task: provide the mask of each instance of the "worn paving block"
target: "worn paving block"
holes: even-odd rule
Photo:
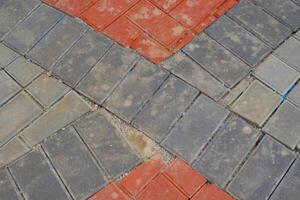
[[[51,167],[49,162],[42,153],[40,149],[36,149],[36,150],[27,155],[12,165],[10,169],[21,191],[26,199],[35,200],[65,200],[69,199],[68,195],[63,187],[54,171]]]
[[[126,77],[107,100],[104,105],[107,108],[118,116],[124,119],[130,123],[135,115],[144,104],[154,93],[159,87],[167,77],[168,73],[157,66],[145,60],[141,60],[135,67]]]
[[[98,33],[94,31],[90,30],[79,40],[78,40],[74,46],[56,63],[52,70],[53,74],[59,77],[72,87],[75,87],[78,83],[89,71],[98,61],[105,53],[108,50],[112,43],[109,39]]]
[[[2,143],[13,136],[19,131],[27,125],[39,115],[42,113],[42,109],[34,102],[32,98],[25,93],[21,92],[4,106],[0,109],[0,144]]]
[[[78,118],[89,111],[90,111],[89,105],[75,92],[71,91],[62,99],[50,109],[46,112],[33,123],[29,126],[21,133],[21,137],[31,146],[35,145],[65,126]]]
[[[79,119],[75,124],[77,129],[84,140],[94,153],[104,167],[108,173],[112,178],[116,178],[126,172],[130,170],[141,161],[137,155],[131,148],[125,139],[120,134],[119,130],[114,126],[107,113],[103,110],[91,114],[85,117]]]
[[[83,33],[87,28],[85,24],[71,17],[65,16],[61,21],[57,23],[53,29],[35,45],[33,49],[31,49],[27,56],[45,68],[49,70],[52,66],[64,53]]]
[[[300,109],[299,109],[287,101],[285,101],[278,109],[275,113],[270,119],[264,127],[263,130],[264,131],[273,136],[291,148],[294,149],[297,145],[300,140],[300,125],[299,121],[300,117]]]
[[[46,74],[42,74],[42,75],[30,84],[26,89],[41,105],[47,108],[54,104],[55,103],[67,93],[70,89],[69,87],[60,82],[54,78],[50,77]]]
[[[243,117],[255,123],[260,126],[264,125],[263,124],[276,108],[277,108],[281,101],[280,96],[264,85],[257,80],[252,83],[244,93],[235,102],[232,106],[231,109]]]
[[[63,130],[58,131],[58,133],[53,137],[44,142],[43,146],[54,166],[69,189],[73,195],[75,199],[85,199],[96,192],[102,188],[106,181],[100,169],[92,158],[90,153],[84,144],[80,139],[73,127],[70,127]]]
[[[282,95],[284,95],[290,88],[296,82],[300,76],[300,73],[293,69],[276,57],[272,55],[270,55],[264,62],[257,67],[255,71],[255,75],[264,82],[266,83],[272,88],[277,91]]]
[[[6,74],[4,70],[1,70],[0,73],[0,107],[3,104],[16,94],[21,90],[21,88],[10,76]]]
[[[28,85],[31,81],[38,77],[43,71],[43,69],[23,57],[19,57],[8,66],[7,66],[5,70],[20,84],[24,87]]]
[[[122,79],[134,65],[137,60],[138,56],[135,52],[117,45],[114,45],[109,51],[95,66],[79,84],[76,88],[78,90],[82,93],[96,102],[102,104],[105,99],[109,94],[117,83]]]
[[[232,87],[244,77],[250,71],[250,67],[243,62],[237,58],[229,51],[205,34],[204,33],[194,39],[191,43],[184,48],[184,51],[203,67],[208,71],[213,74],[229,87]]]
[[[260,62],[272,49],[266,45],[261,41],[254,36],[228,17],[224,16],[221,18],[206,30],[207,34],[230,50],[250,65],[254,66]]]
[[[150,101],[137,116],[134,120],[133,123],[136,127],[144,132],[153,139],[158,142],[162,141],[169,131],[171,127],[178,119],[186,109],[192,102],[195,97],[197,96],[198,92],[196,89],[188,85],[181,80],[172,76],[168,78],[168,79],[153,97]]]
[[[193,61],[187,56],[186,55],[181,53],[177,53],[163,64],[164,68],[168,69],[169,70],[174,74],[185,80],[185,81],[189,83],[212,98],[216,100],[219,100],[227,91],[226,87],[225,86],[206,71],[199,65]]]
[[[281,178],[285,173],[295,158],[295,154],[291,153],[288,149],[270,137],[266,135],[264,138],[237,175],[233,180],[229,186],[228,191],[239,198],[245,200],[253,200],[251,199],[262,200],[267,199],[276,185],[280,182]]]
[[[291,30],[271,16],[271,15],[267,14],[264,10],[247,0],[243,0],[234,8],[228,12],[228,15],[238,22],[242,23],[242,26],[256,34],[259,38],[271,45],[274,49],[292,33]]]
[[[43,4],[29,15],[26,19],[16,26],[16,28],[9,33],[4,39],[4,43],[21,54],[25,54],[29,50],[49,31],[63,16],[63,14],[54,9]]]
[[[203,175],[207,178],[212,182],[217,184],[222,187],[225,187],[226,183],[228,182],[234,171],[245,158],[257,141],[260,134],[257,130],[240,118],[235,116],[231,116],[222,129],[218,132],[216,136],[206,150],[201,154],[194,167]]]
[[[21,200],[21,198],[19,194],[17,192],[15,187],[12,182],[12,180],[9,176],[6,170],[7,169],[2,168],[1,170],[0,168],[0,199],[7,200]]]
[[[0,68],[4,68],[9,64],[15,59],[18,57],[18,54],[14,51],[7,47],[1,43],[0,44]]]
[[[188,162],[192,162],[200,151],[204,146],[211,138],[214,133],[218,127],[225,119],[229,113],[226,109],[214,102],[214,101],[203,95],[200,96],[189,109],[185,114],[177,123],[170,133],[168,137],[164,140],[162,144],[169,149],[170,149]]]
[[[287,98],[292,102],[298,106],[299,108],[300,106],[300,84],[299,84],[300,82],[298,82],[289,94]]]

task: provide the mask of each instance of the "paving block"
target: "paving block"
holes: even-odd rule
[[[214,133],[218,127],[225,119],[229,113],[226,109],[219,105],[214,102],[214,101],[203,95],[201,95],[186,112],[183,117],[179,121],[171,131],[169,135],[166,139],[162,144],[166,147],[174,152],[190,163],[195,159],[197,155],[204,146],[211,138]]]
[[[130,200],[130,198],[119,188],[113,183],[111,183],[103,189],[92,196],[89,200],[123,200]]]
[[[102,172],[95,162],[92,158],[90,153],[84,144],[80,139],[73,127],[70,127],[63,130],[58,131],[58,133],[53,137],[44,142],[43,146],[53,164],[55,168],[58,172],[73,195],[75,199],[85,199],[103,187],[106,182]]]
[[[1,170],[0,168],[0,198],[4,200],[21,200],[21,196],[17,193],[16,189],[17,188],[13,185],[12,180],[9,176],[7,172],[3,167]]]
[[[180,4],[180,3],[184,1],[182,0],[149,0],[152,2],[158,7],[162,10],[168,13],[169,12],[174,8]]]
[[[87,28],[85,24],[71,17],[65,16],[61,21],[56,24],[54,28],[33,47],[27,55],[31,59],[38,63],[43,67],[49,70],[55,63],[71,46],[83,33]]]
[[[99,104],[102,104],[103,102],[108,96],[115,87],[121,80],[134,66],[139,56],[134,52],[128,49],[123,48],[115,44],[109,51],[95,66],[84,78],[78,85],[76,88],[79,91]]]
[[[149,136],[156,141],[161,142],[168,133],[172,126],[178,119],[191,103],[198,93],[198,91],[185,83],[179,79],[171,76],[162,86],[150,101],[137,116],[134,120],[133,123],[136,127],[144,132]]]
[[[271,48],[266,45],[265,44],[228,17],[224,16],[206,30],[206,33],[218,42],[230,50],[236,55],[253,67],[266,57],[270,52]]]
[[[192,199],[193,200],[234,200],[234,198],[230,196],[230,195],[223,191],[219,188],[213,184],[207,184],[201,188],[198,192]]]
[[[63,14],[54,9],[49,7],[45,5],[41,5],[24,20],[20,23],[5,37],[4,42],[5,44],[19,53],[24,55],[28,51],[63,17]]]
[[[18,93],[21,89],[21,87],[7,74],[6,74],[4,70],[1,70],[0,73],[0,106],[1,106],[5,103],[12,97]]]
[[[222,187],[224,187],[237,168],[257,142],[258,138],[260,135],[258,131],[250,125],[240,118],[235,116],[231,116],[226,122],[225,126],[219,131],[216,136],[205,150],[200,156],[194,166],[200,173],[206,177],[212,182]]]
[[[145,60],[141,60],[135,67],[126,77],[118,87],[114,91],[110,97],[107,100],[104,105],[107,108],[115,114],[130,123],[138,111],[139,111],[146,101],[150,99],[154,93],[159,87],[167,77],[168,73],[157,66]]]
[[[79,40],[78,40],[74,46],[56,63],[52,70],[53,74],[63,79],[66,83],[72,87],[75,87],[78,83],[90,70],[108,50],[112,43],[109,39],[98,33],[94,31],[89,31]]]
[[[89,111],[90,111],[90,106],[76,93],[71,91],[63,97],[58,103],[46,112],[33,123],[29,126],[23,131],[21,133],[21,137],[31,146],[32,146],[40,142],[60,129],[64,127],[78,118]]]
[[[121,136],[119,131],[112,123],[108,115],[105,111],[101,110],[101,111],[93,113],[85,117],[79,119],[76,123],[76,128],[79,132],[81,136],[94,153],[108,173],[112,178],[116,178],[130,170],[141,161],[137,155],[131,148],[125,139]]]
[[[57,80],[45,74],[42,74],[42,75],[30,84],[26,89],[42,106],[48,108],[55,103],[65,95],[70,89],[70,88],[65,85]]]
[[[300,30],[298,31],[294,34],[294,37],[298,39],[299,41],[300,39]]]
[[[256,79],[247,89],[234,103],[231,107],[232,110],[240,115],[245,118],[255,123],[259,126],[262,126],[267,119],[279,105],[281,101],[280,96],[267,87],[258,81]]]
[[[1,43],[0,44],[0,68],[4,68],[14,60],[18,57],[18,54],[12,50]]]
[[[287,97],[288,99],[299,107],[300,107],[300,86],[299,81],[288,95]]]
[[[18,184],[20,190],[24,195],[26,199],[35,200],[41,200],[39,199],[48,200],[54,200],[52,199],[61,200],[65,200],[69,198],[64,189],[53,169],[51,167],[49,162],[41,152],[40,149],[37,149],[19,160],[10,167],[12,174]]]
[[[70,15],[75,16],[79,16],[84,10],[88,9],[91,5],[97,1],[98,0],[63,0],[59,0],[55,2],[54,7],[58,8],[58,9],[62,10]],[[47,1],[49,0],[45,0]]]
[[[235,196],[241,199],[249,200],[255,199],[260,200],[267,199],[288,169],[290,165],[291,165],[295,158],[295,154],[291,152],[285,147],[270,137],[266,135],[264,138],[256,149],[251,155],[248,160],[228,187],[228,191]]]

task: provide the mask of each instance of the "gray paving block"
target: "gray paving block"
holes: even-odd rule
[[[288,149],[273,139],[267,136],[264,137],[264,138],[237,175],[233,180],[229,186],[228,191],[240,199],[247,200],[265,200],[270,195],[274,188],[280,181],[282,177],[291,165],[295,158],[295,154],[291,153]]]
[[[89,71],[108,50],[112,43],[109,39],[98,33],[94,31],[90,30],[82,37],[75,44],[55,65],[52,70],[53,74],[59,77],[72,87],[75,87],[78,83]]]
[[[89,111],[90,111],[89,105],[75,92],[71,91],[66,95],[54,106],[46,112],[33,123],[21,132],[21,136],[28,144],[32,146],[40,142],[60,129],[64,127],[78,118]]]
[[[263,58],[271,52],[271,48],[266,45],[242,27],[235,22],[230,19],[226,16],[223,16],[216,22],[206,30],[206,33],[218,42],[223,45],[227,48],[231,50],[234,54],[238,56],[250,65],[254,66],[260,62]]]
[[[21,200],[20,196],[17,192],[11,181],[12,181],[7,172],[3,167],[1,170],[0,168],[0,199],[7,200]]]
[[[300,107],[300,82],[298,82],[289,94],[288,97],[288,99],[299,107]]]
[[[37,149],[19,160],[10,167],[12,174],[16,180],[21,191],[26,199],[35,200],[68,200],[69,198],[64,189],[53,169],[50,167],[50,163],[40,151],[40,149]]]
[[[71,47],[71,46],[87,28],[85,24],[74,18],[66,16],[59,22],[58,22],[52,30],[35,45],[33,49],[31,49],[27,56],[48,70],[52,67],[52,66],[64,53],[67,49]]]
[[[1,106],[7,101],[21,90],[21,88],[10,76],[5,73],[5,71],[1,70],[0,73],[0,106]]]
[[[262,9],[260,7],[256,6],[247,0],[243,0],[234,8],[227,14],[237,21],[241,23],[243,27],[257,35],[258,37],[269,44],[274,48],[275,48],[293,32],[287,27],[268,14]]]
[[[300,125],[299,121],[300,117],[300,109],[291,104],[287,101],[285,101],[278,109],[275,113],[270,119],[264,127],[263,130],[288,146],[293,149],[295,148],[300,140]]]
[[[264,125],[263,124],[276,108],[277,108],[281,101],[281,99],[279,95],[258,81],[257,80],[252,83],[242,95],[234,103],[231,108],[232,110],[240,115],[245,118],[255,123],[260,126]]]
[[[209,141],[216,130],[223,122],[229,113],[226,109],[214,102],[214,101],[203,95],[201,95],[188,110],[171,131],[168,137],[162,143],[162,145],[171,150],[190,163],[195,159],[197,155],[207,142]]]
[[[18,57],[18,54],[12,50],[1,43],[0,44],[0,68],[4,68],[14,60]]]
[[[294,37],[298,39],[299,41],[300,39],[300,30],[298,31],[294,34]]]
[[[225,83],[228,87],[232,87],[244,77],[250,71],[250,67],[243,62],[222,46],[205,34],[204,33],[194,39],[191,43],[184,48],[184,51],[203,67],[208,71],[213,74]]]
[[[107,108],[115,114],[130,123],[135,115],[145,103],[154,93],[159,87],[167,77],[168,73],[157,66],[145,60],[141,60],[135,67],[126,77],[107,100],[104,105]]]
[[[13,30],[5,37],[4,42],[6,45],[15,50],[19,53],[24,55],[28,51],[63,17],[63,14],[54,9],[49,7],[43,4],[30,14],[26,19],[16,26],[17,27]]]
[[[299,6],[300,6],[300,0],[292,0]]]
[[[105,99],[116,85],[128,72],[133,67],[137,60],[138,56],[134,51],[122,47],[115,44],[109,51],[95,66],[79,84],[76,89],[99,104],[102,104]]]
[[[165,68],[169,70],[174,74],[200,90],[202,92],[203,92],[212,98],[216,100],[219,100],[227,91],[226,87],[220,82],[217,80],[210,74],[206,71],[199,65],[195,62],[190,59],[189,57],[182,53],[177,53],[169,59],[164,63],[163,64],[164,68]]]
[[[197,161],[194,166],[201,174],[207,178],[212,182],[217,184],[222,187],[224,187],[237,168],[240,164],[245,158],[257,141],[260,134],[257,130],[240,118],[233,115],[226,123],[224,127],[219,131],[216,136],[206,150],[202,153],[200,157]]]
[[[50,77],[45,74],[43,74],[39,77],[29,85],[26,89],[41,105],[47,108],[54,104],[55,103],[67,93],[70,89],[70,88],[61,82],[60,82],[54,78]]]
[[[19,131],[27,125],[38,116],[42,113],[42,109],[25,93],[21,92],[4,106],[0,109],[0,144],[2,143],[13,136]]]
[[[92,158],[88,150],[84,144],[80,139],[73,127],[68,128],[60,131],[53,137],[44,142],[43,146],[54,166],[69,189],[69,190],[73,195],[75,199],[85,199],[95,193],[103,187],[106,181],[101,171]]]
[[[91,149],[104,167],[108,173],[112,178],[116,178],[130,170],[140,162],[140,159],[137,155],[131,148],[125,139],[121,135],[118,129],[114,125],[109,118],[107,113],[102,110],[79,119],[76,123],[76,128],[86,143]]]

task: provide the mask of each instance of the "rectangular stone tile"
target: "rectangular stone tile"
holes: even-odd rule
[[[104,167],[108,173],[112,178],[116,178],[132,169],[136,165],[140,162],[140,158],[137,155],[131,148],[125,139],[121,135],[118,129],[114,125],[106,112],[102,110],[91,114],[78,120],[75,125],[80,134],[86,143],[91,149]]]
[[[27,125],[38,116],[42,113],[42,109],[34,102],[30,96],[23,92],[21,92],[9,102],[4,106],[0,109],[0,144],[12,137],[19,131]]]
[[[163,64],[164,68],[168,69],[169,70],[174,74],[200,90],[202,92],[206,94],[212,98],[216,100],[219,100],[227,91],[226,87],[220,82],[217,80],[200,66],[196,62],[192,61],[189,57],[182,53],[177,53]]]
[[[271,48],[266,45],[261,41],[235,22],[229,18],[225,16],[223,16],[216,22],[206,30],[206,33],[218,42],[223,45],[227,48],[231,50],[234,54],[238,56],[250,65],[254,66],[260,62],[263,58],[271,52]]]
[[[241,23],[247,30],[251,31],[261,39],[266,42],[274,48],[275,48],[289,36],[293,32],[289,28],[284,25],[268,14],[261,8],[255,5],[247,0],[243,0],[234,8],[227,14],[233,18],[237,21]]]
[[[299,107],[300,107],[300,82],[298,82],[292,90],[287,97],[288,99]]]
[[[135,67],[126,77],[107,100],[104,105],[107,108],[118,116],[127,121],[127,122],[131,122],[135,115],[144,104],[154,93],[159,87],[167,77],[168,73],[157,66],[145,60],[141,60]]]
[[[21,198],[19,194],[17,192],[15,187],[12,182],[12,180],[9,176],[7,170],[3,168],[1,169],[0,170],[0,199],[7,200],[21,200]]]
[[[237,175],[233,180],[229,186],[228,191],[237,197],[244,200],[265,200],[269,196],[276,185],[280,182],[281,178],[285,173],[295,158],[295,154],[291,153],[288,149],[273,139],[266,135],[264,138]]]
[[[206,150],[202,153],[200,157],[197,161],[194,166],[201,174],[207,178],[212,182],[217,184],[222,187],[224,187],[231,177],[236,169],[245,158],[257,141],[259,136],[259,131],[240,118],[235,116],[231,116],[230,118],[218,133]]]
[[[1,43],[0,44],[0,68],[4,68],[14,60],[18,57],[18,54],[14,51],[7,47]]]
[[[35,45],[33,49],[31,49],[27,56],[48,70],[52,67],[52,66],[64,53],[83,33],[87,28],[85,24],[74,18],[69,17],[65,16],[61,21],[57,23],[53,29]]]
[[[90,111],[89,105],[75,92],[71,91],[62,99],[50,109],[46,112],[33,123],[22,132],[21,136],[28,144],[32,146],[40,142],[57,131],[78,118],[89,111]]]
[[[31,13],[26,19],[16,26],[14,30],[13,30],[5,37],[4,42],[6,45],[15,50],[20,54],[24,54],[34,46],[53,26],[62,18],[63,14],[54,9],[49,7],[43,4]]]
[[[112,44],[112,42],[107,38],[99,33],[94,31],[90,30],[84,34],[72,47],[55,65],[52,70],[53,74],[63,79],[66,83],[72,87],[75,87],[78,83],[89,71],[107,51]]]
[[[4,70],[0,70],[0,107],[7,101],[21,90],[21,88],[10,76],[6,74]]]
[[[106,181],[102,173],[96,163],[92,158],[88,150],[84,144],[80,139],[73,127],[68,128],[60,131],[53,137],[44,142],[43,146],[54,166],[69,189],[75,199],[85,199],[93,194],[102,188]]]
[[[203,95],[201,95],[186,112],[184,116],[179,120],[175,126],[171,131],[168,137],[161,144],[174,152],[187,161],[191,163],[195,159],[197,155],[207,142],[209,141],[216,130],[223,122],[229,113],[226,109],[214,102],[214,101]]]
[[[10,167],[11,172],[19,186],[21,191],[24,195],[26,199],[35,200],[68,200],[69,198],[64,189],[53,169],[51,167],[49,162],[41,152],[40,149],[37,149],[19,160]]]
[[[192,43],[191,43],[184,48],[184,51],[203,67],[208,71],[213,74],[217,77],[230,88],[232,87],[243,78],[244,78],[249,71],[250,71],[250,67],[243,62],[237,58],[229,51],[205,34],[204,33],[194,39]]]
[[[102,104],[105,99],[116,85],[132,68],[138,59],[138,55],[133,51],[129,49],[122,47],[118,45],[114,45],[109,51],[95,66],[87,75],[78,85],[76,89],[99,104]]]

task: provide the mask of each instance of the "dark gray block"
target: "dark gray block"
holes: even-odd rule
[[[0,199],[3,200],[19,200],[21,199],[19,194],[16,192],[16,188],[12,185],[14,184],[10,181],[12,181],[9,177],[9,176],[7,172],[4,168],[0,169]]]
[[[18,57],[18,54],[14,51],[7,47],[1,43],[0,44],[0,68],[4,68],[14,60]]]
[[[1,70],[0,73],[0,106],[1,106],[7,101],[21,90],[21,88],[10,76],[6,74],[4,70]]]

